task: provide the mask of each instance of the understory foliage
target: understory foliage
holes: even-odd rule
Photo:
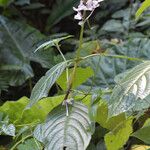
[[[132,1],[124,0],[92,0],[85,1],[75,0],[47,0],[43,1],[37,0],[0,0],[1,11],[0,18],[0,150],[75,150],[135,150],[150,149],[150,45],[150,0],[141,1],[137,0]]]

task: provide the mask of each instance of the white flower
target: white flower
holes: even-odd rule
[[[74,19],[78,20],[82,20],[82,16],[81,12],[78,12],[74,17]]]
[[[82,20],[82,21],[78,22],[80,23],[81,26],[81,22],[82,22],[84,21],[81,19],[83,19],[83,13],[82,15],[83,11],[91,11],[90,17],[91,15],[96,8],[100,6],[100,4],[98,4],[104,0],[88,0],[85,2],[82,0],[80,0],[80,3],[77,8],[73,7],[73,10],[77,12],[77,13],[74,17],[74,19],[78,20]],[[86,18],[85,19],[86,21]]]
[[[73,7],[74,11],[80,12],[78,11],[84,11],[85,10],[86,12],[87,8],[85,4],[84,4],[82,0],[80,2],[80,3],[77,8]]]

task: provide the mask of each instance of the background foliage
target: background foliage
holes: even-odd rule
[[[150,144],[150,138],[149,134],[150,130],[149,109],[150,105],[150,87],[149,83],[150,77],[150,27],[150,12],[149,8],[150,4],[149,0],[142,1],[138,0],[133,1],[123,0],[105,0],[95,12],[84,32],[84,42],[82,46],[81,53],[82,58],[92,55],[94,57],[88,57],[78,66],[76,74],[75,83],[72,90],[73,92],[74,104],[69,106],[69,117],[66,116],[66,109],[61,104],[64,98],[67,89],[66,84],[65,69],[68,63],[63,61],[63,59],[56,48],[56,43],[59,43],[61,50],[68,62],[70,62],[69,75],[73,72],[73,64],[70,60],[75,57],[75,51],[78,46],[79,27],[77,23],[73,18],[74,13],[72,7],[78,4],[80,0],[0,0],[0,101],[0,149],[20,150],[29,149],[27,150],[58,149],[65,148],[66,144],[69,148],[79,149],[96,150],[118,150],[122,149],[127,150],[131,149],[135,150],[144,148],[148,149]],[[68,35],[75,35],[69,38]]]

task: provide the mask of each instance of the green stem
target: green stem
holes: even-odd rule
[[[68,82],[68,88],[66,94],[64,98],[64,100],[65,102],[68,98],[70,94],[72,86],[73,86],[74,78],[75,80],[76,69],[78,65],[79,61],[77,60],[79,60],[80,56],[80,52],[82,47],[83,40],[84,26],[84,22],[81,26],[80,36],[79,41],[79,46],[77,50],[76,58],[75,58],[77,61],[75,61],[74,68],[70,78]]]
[[[32,80],[33,79],[29,78],[29,90],[31,94],[33,88],[32,85]]]
[[[76,58],[78,59],[80,57],[80,53],[82,46],[83,40],[84,26],[84,22],[81,26],[80,37],[79,42],[79,46],[77,50],[77,54]]]
[[[56,47],[58,50],[64,61],[67,62],[67,61],[62,52],[61,51],[60,47],[58,43],[55,43]],[[66,76],[67,84],[68,84],[69,80],[69,70],[67,66],[66,69]],[[68,85],[67,85],[67,86],[68,86]]]
[[[18,141],[10,150],[15,150],[16,147],[22,142],[30,137],[32,137],[32,135],[29,135],[25,137]]]
[[[83,57],[81,57],[83,58],[79,60],[89,59],[88,58],[96,56],[109,57],[123,59],[127,59],[133,61],[138,61],[142,62],[146,61],[143,59],[132,57],[130,57],[122,55],[117,55],[102,53],[98,54],[94,54]]]

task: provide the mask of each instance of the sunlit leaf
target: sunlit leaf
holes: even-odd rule
[[[35,124],[40,123],[45,120],[46,117],[48,113],[54,109],[57,106],[62,103],[63,100],[65,95],[59,95],[61,96],[56,96],[45,98],[44,98],[41,100],[36,104],[32,107],[30,109],[24,110],[27,105],[28,105],[30,101],[27,97],[23,97],[17,101],[9,101],[5,102],[1,107],[0,105],[0,113],[4,113],[4,115],[9,117],[10,123],[17,124],[15,125],[30,124]],[[91,97],[89,96],[86,97],[81,95],[75,97],[75,100],[82,100],[82,101],[85,105],[89,106]],[[86,98],[82,99],[84,97]]]
[[[84,68],[78,67],[76,70],[76,72],[74,80],[73,88],[76,88],[77,87],[83,83],[90,77],[93,75],[93,71],[90,67]],[[64,71],[62,75],[61,75],[57,81],[57,82],[64,91],[65,89],[66,91],[67,87],[66,72]],[[73,70],[74,69],[69,69],[69,74],[71,74]]]
[[[30,109],[26,110],[24,110],[27,105],[30,101],[28,98],[24,97],[17,101],[7,101],[4,105],[0,106],[0,112],[2,112],[9,117],[11,123],[20,124],[32,124],[41,122],[45,119],[47,114],[55,107],[61,103],[64,97],[64,95],[60,96],[58,96],[46,98],[40,101],[34,106]]]
[[[132,119],[127,119],[129,120],[124,121],[123,125],[118,130],[116,127],[117,131],[115,131],[115,130],[110,132],[105,135],[105,142],[107,149],[108,150],[117,150],[123,147],[124,145],[127,141],[129,137],[132,132]]]
[[[145,0],[142,4],[141,6],[136,13],[136,18],[139,18],[142,13],[149,7],[150,7],[150,0]]]
[[[132,150],[149,150],[150,148],[150,146],[144,145],[133,145],[131,149]]]
[[[108,128],[106,129],[112,130],[118,127],[123,125],[123,124],[126,120],[125,114],[121,114],[117,116],[112,117],[108,119],[108,107],[106,103],[107,102],[103,102],[103,101],[99,103],[97,111],[96,120],[103,128]]]

